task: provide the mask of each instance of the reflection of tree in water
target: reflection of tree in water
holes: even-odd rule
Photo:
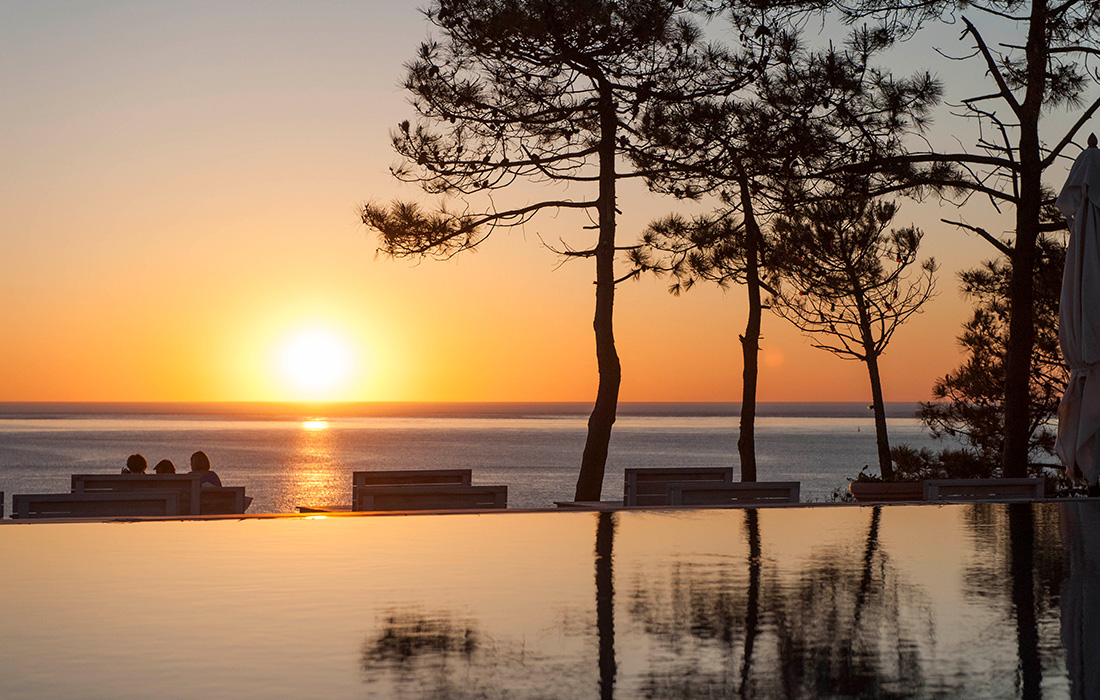
[[[519,645],[511,645],[497,641],[480,631],[475,621],[458,619],[446,613],[429,613],[421,610],[389,611],[380,622],[379,629],[363,643],[360,664],[368,690],[379,697],[412,698],[472,698],[499,699],[530,696],[530,688],[551,683],[555,674],[554,664]]]
[[[650,580],[638,581],[632,594],[630,614],[658,644],[651,654],[641,693],[653,698],[754,697],[906,697],[923,685],[922,666],[913,630],[931,632],[929,617],[920,611],[921,594],[904,581],[878,546],[880,508],[872,511],[867,531],[858,540],[816,552],[795,578],[782,575],[767,559],[761,548],[758,512],[745,510],[743,528],[749,547],[747,567],[741,559],[706,564],[680,564],[674,568],[666,588]]]
[[[364,642],[360,662],[367,688],[379,697],[407,698],[509,698],[507,674],[500,678],[494,671],[497,666],[516,662],[509,649],[503,649],[479,631],[475,622],[457,620],[446,613],[431,613],[415,611],[389,611],[380,623],[378,631]]]
[[[510,642],[494,638],[480,630],[475,620],[459,620],[447,613],[428,613],[421,610],[388,611],[380,621],[377,631],[364,642],[360,662],[368,688],[382,697],[439,698],[541,698],[589,698],[598,690],[600,698],[613,699],[615,682],[613,547],[616,525],[613,513],[600,513],[596,515],[596,535],[593,555],[595,572],[595,617],[590,609],[578,618],[577,628],[571,631],[568,617],[563,622],[565,628],[554,627],[553,632],[568,637],[596,638],[596,651],[589,647],[579,654],[552,648],[528,648],[523,641]]]
[[[1065,554],[1060,544],[1059,515],[1057,508],[1033,504],[1016,504],[976,504],[965,507],[963,518],[975,551],[964,574],[964,594],[972,601],[983,605],[987,627],[982,632],[983,636],[1004,635],[1010,630],[1015,633],[1016,669],[1012,676],[1001,675],[1002,682],[1011,681],[1012,689],[1004,688],[1001,694],[1011,692],[1026,698],[1041,698],[1042,676],[1062,676],[1065,672],[1063,651],[1059,642],[1059,596],[1065,573]]]
[[[1053,507],[1035,507],[1029,504],[1002,504],[980,503],[965,506],[963,518],[975,551],[964,574],[964,591],[968,596],[1004,600],[1005,593],[1010,593],[1012,579],[1014,535],[1017,554],[1016,570],[1020,570],[1027,559],[1031,559],[1037,606],[1040,615],[1056,614],[1058,593],[1064,576],[1065,556],[1061,545],[1059,510]]]
[[[392,670],[401,673],[412,673],[421,665],[430,661],[446,663],[449,657],[460,656],[468,662],[476,650],[478,634],[471,622],[458,623],[441,615],[429,616],[423,614],[390,612],[387,616],[377,637],[364,644],[361,664],[364,671],[370,673],[381,670]]]
[[[877,698],[910,697],[925,681],[916,634],[931,634],[931,622],[922,609],[923,594],[903,579],[879,544],[880,507],[872,508],[869,526],[861,549],[848,544],[816,552],[798,581],[777,603],[779,645],[778,654],[784,676],[783,685],[791,696],[812,697],[831,696]]]

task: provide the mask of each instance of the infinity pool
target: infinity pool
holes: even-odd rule
[[[1100,697],[1100,502],[1082,501],[1037,504],[625,511],[614,513],[562,512],[51,524],[5,523],[0,528],[0,698],[700,698],[1071,698]]]

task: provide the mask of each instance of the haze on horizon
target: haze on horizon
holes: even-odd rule
[[[0,306],[0,401],[590,401],[595,393],[590,264],[561,262],[540,243],[567,236],[574,225],[567,217],[538,217],[523,233],[497,234],[474,254],[417,264],[374,257],[375,243],[357,220],[357,204],[418,195],[391,179],[389,129],[413,114],[398,83],[428,28],[413,3],[352,2],[294,3],[211,2],[94,0],[84,3],[13,3],[0,8],[0,35],[7,69],[0,77],[2,187]],[[740,331],[744,325],[743,291],[701,286],[677,299],[666,292],[667,280],[648,277],[618,287],[615,337],[623,365],[622,401],[736,401],[740,395]],[[881,361],[886,401],[926,400],[935,379],[959,364],[957,334],[971,307],[958,296],[956,273],[994,255],[991,246],[939,222],[939,216],[960,217],[998,233],[1009,224],[978,201],[959,211],[904,201],[895,225],[915,222],[926,230],[920,256],[940,261],[937,298],[899,332]],[[867,401],[869,393],[864,367],[815,349],[785,321],[765,316],[759,386],[760,401]],[[638,187],[620,191],[620,239],[633,240],[653,217],[687,208]],[[928,46],[904,48],[906,68],[929,67],[945,78],[948,101],[966,95]],[[971,144],[974,133],[948,131],[959,124],[940,117],[929,137]],[[300,346],[314,348],[306,360],[289,359]],[[958,49],[954,31],[944,33],[943,47]]]

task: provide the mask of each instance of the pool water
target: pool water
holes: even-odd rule
[[[2,698],[703,698],[726,697],[783,698],[1050,698],[1097,697],[1100,692],[1100,503],[1080,500],[1061,503],[622,511],[613,513],[559,512],[85,523],[5,523],[0,526],[0,669]]]

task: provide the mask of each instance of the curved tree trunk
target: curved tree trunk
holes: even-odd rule
[[[600,500],[611,431],[616,418],[618,393],[621,379],[621,368],[614,341],[613,324],[615,236],[615,139],[617,123],[611,87],[605,83],[601,85],[600,107],[601,135],[599,150],[600,167],[599,178],[599,239],[595,249],[596,271],[596,304],[593,324],[595,335],[599,381],[596,401],[588,422],[588,431],[574,498],[578,501],[596,501]]]
[[[759,252],[760,232],[754,214],[748,177],[742,169],[738,175],[746,238],[746,282],[748,297],[748,316],[744,335],[740,336],[743,354],[743,383],[738,446],[741,470],[741,482],[753,482],[757,480],[755,455],[754,432],[758,371],[759,343],[762,311],[759,269]]]

